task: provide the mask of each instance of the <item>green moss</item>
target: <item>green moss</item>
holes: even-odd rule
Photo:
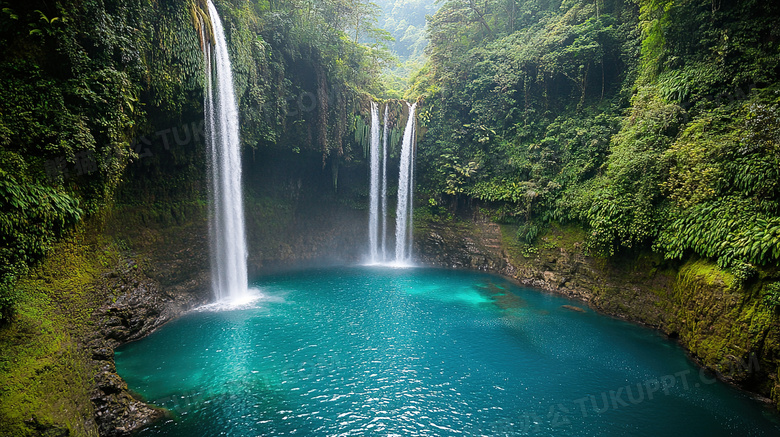
[[[480,232],[479,228],[473,221],[448,212],[442,208],[439,211],[439,207],[433,208],[426,207],[416,209],[413,218],[414,235],[422,235],[434,229],[446,229],[460,235],[478,235]],[[395,214],[392,210],[391,217]]]
[[[715,263],[704,260],[695,260],[684,265],[680,270],[681,286],[687,286],[691,288],[696,288],[696,282],[702,282],[708,286],[723,285],[730,289],[735,285],[734,275],[718,267]]]
[[[0,331],[0,435],[18,436],[37,435],[41,430],[56,429],[74,436],[97,435],[96,429],[83,419],[93,416],[90,376],[93,372],[81,344],[89,333],[91,312],[103,299],[96,290],[96,283],[101,273],[118,261],[118,249],[100,239],[94,228],[82,226],[70,236],[56,244],[51,255],[26,278],[18,282],[22,297],[14,320]]]
[[[584,242],[586,240],[587,234],[581,226],[573,224],[564,224],[552,223],[547,234],[542,237],[544,239],[549,239],[555,242],[556,246],[571,251],[577,250]]]
[[[537,239],[534,244],[526,244],[518,241],[517,236],[518,225],[512,224],[499,224],[501,232],[502,247],[514,262],[525,263],[530,259],[539,256],[554,256],[559,253],[561,249],[570,253],[575,253],[583,250],[582,245],[586,237],[586,233],[580,226],[571,224],[564,225],[557,223],[551,223]]]
[[[780,344],[776,341],[778,334],[777,318],[773,310],[763,302],[758,291],[760,284],[756,284],[745,291],[730,272],[720,269],[715,263],[696,259],[685,264],[681,269],[674,287],[670,310],[676,315],[675,329],[679,330],[681,341],[690,349],[691,353],[700,358],[703,364],[738,382],[752,381],[750,373],[760,370],[750,364],[751,356],[756,355],[763,373],[778,366],[772,357],[776,356]],[[769,395],[773,389],[771,380],[763,379],[755,389]]]
[[[501,239],[501,245],[505,252],[509,257],[513,264],[519,264],[523,258],[523,245],[517,239],[517,225],[509,224],[499,224]]]

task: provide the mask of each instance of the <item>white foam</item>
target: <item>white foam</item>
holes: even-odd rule
[[[218,301],[201,306],[193,311],[228,311],[253,308],[256,308],[261,301],[279,301],[275,296],[268,295],[255,288],[249,288],[246,293],[244,293],[235,297],[225,298]]]
[[[396,268],[400,269],[415,268],[419,267],[419,266],[407,260],[405,261],[394,261],[374,262],[370,261],[359,265],[365,267],[377,267]]]

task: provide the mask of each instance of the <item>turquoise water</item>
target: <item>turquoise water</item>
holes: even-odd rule
[[[309,271],[265,277],[255,284],[266,296],[246,309],[194,312],[171,323],[145,339],[116,350],[116,367],[131,388],[148,401],[171,409],[172,417],[141,432],[142,436],[331,436],[376,435],[417,436],[661,436],[780,435],[780,425],[774,412],[693,366],[679,347],[650,330],[596,314],[588,308],[582,313],[561,306],[579,303],[515,285],[499,277],[459,271],[360,267]]]

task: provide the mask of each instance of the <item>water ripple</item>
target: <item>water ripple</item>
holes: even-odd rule
[[[654,398],[612,408],[609,392],[684,371],[699,374],[679,349],[651,331],[590,313],[559,310],[567,300],[515,287],[491,276],[426,269],[401,270],[379,267],[304,272],[264,279],[258,286],[263,290],[253,302],[231,308],[210,306],[173,322],[144,340],[117,349],[116,366],[131,388],[151,401],[172,411],[174,418],[143,431],[141,435],[188,436],[352,436],[397,435],[401,436],[590,435],[778,435],[780,427],[759,405],[723,384],[677,386],[665,393],[657,389]]]

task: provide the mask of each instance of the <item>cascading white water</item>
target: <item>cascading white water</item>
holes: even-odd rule
[[[381,198],[381,257],[382,261],[386,261],[387,252],[386,248],[387,236],[387,176],[388,140],[389,128],[388,124],[389,120],[389,107],[386,102],[384,110],[383,129],[382,156],[382,175]]]
[[[414,143],[415,115],[416,103],[409,106],[409,117],[403,135],[399,175],[398,202],[396,210],[395,249],[395,263],[406,264],[411,261],[412,241],[412,231],[411,227],[413,215],[412,195],[413,187],[413,169],[414,159],[413,155]]]
[[[213,3],[209,0],[208,9],[213,31],[214,47],[206,40],[205,31],[202,32],[206,74],[206,88],[204,98],[204,105],[207,145],[210,158],[209,173],[211,181],[210,198],[210,221],[209,225],[210,239],[212,287],[218,301],[240,301],[248,298],[247,254],[242,194],[242,175],[237,104],[234,90],[230,60],[221,20]]]
[[[375,102],[371,102],[370,150],[369,154],[370,158],[370,197],[369,220],[369,239],[370,263],[376,263],[381,261],[379,250],[380,192],[380,142],[379,113],[378,106]]]

